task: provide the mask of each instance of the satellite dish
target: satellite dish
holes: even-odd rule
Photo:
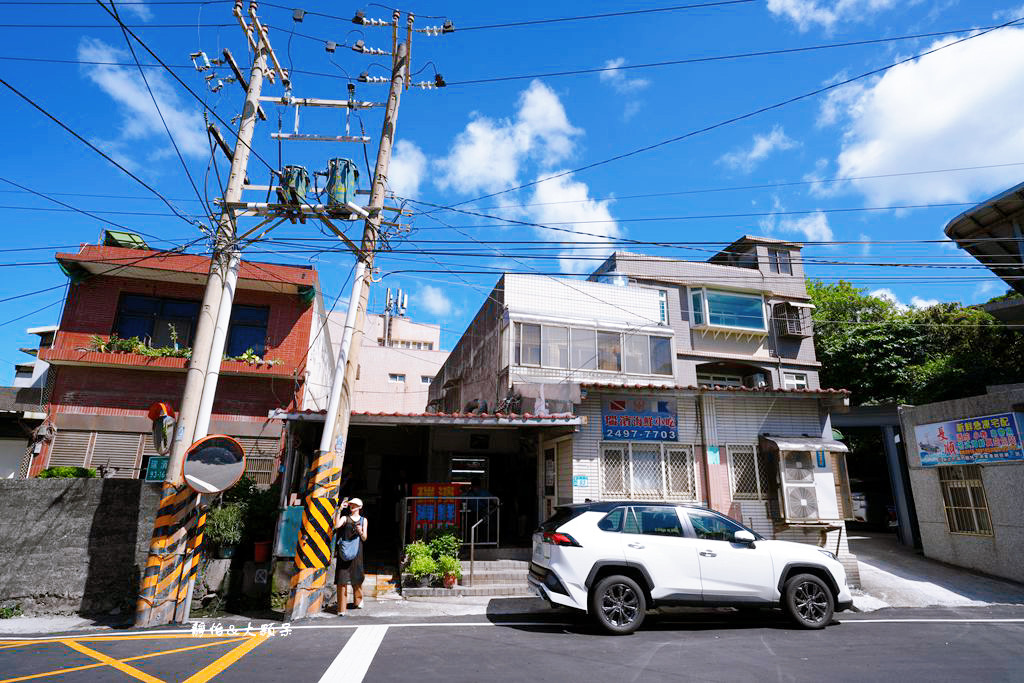
[[[202,494],[212,494],[222,492],[236,483],[243,474],[245,467],[245,454],[240,444],[233,438],[223,435],[212,435],[203,438],[193,444],[187,451],[183,466],[183,474],[186,484],[196,492]]]

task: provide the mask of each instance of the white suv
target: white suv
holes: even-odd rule
[[[611,633],[626,634],[634,631],[642,624],[647,609],[665,605],[755,607],[782,607],[801,627],[816,629],[829,625],[834,612],[849,609],[853,602],[845,581],[845,571],[832,552],[815,546],[776,540],[767,540],[724,515],[701,506],[631,501],[603,501],[559,507],[534,535],[529,580],[532,588],[550,603],[586,611]]]

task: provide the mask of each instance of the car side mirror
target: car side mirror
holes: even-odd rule
[[[750,531],[744,530],[740,530],[735,532],[733,539],[735,543],[740,543],[748,545],[752,545],[756,540],[754,535]]]

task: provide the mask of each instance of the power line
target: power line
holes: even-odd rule
[[[556,18],[534,19],[465,27],[456,27],[456,32],[502,28],[508,28],[525,26],[607,18],[685,10],[707,8],[721,6],[748,4],[755,2],[755,0],[721,0],[712,2],[635,10],[625,10],[600,14],[580,15]]]
[[[946,36],[947,35],[999,28],[1004,25],[965,28],[844,42],[820,44],[790,48],[779,48],[722,55],[712,55],[635,64],[625,64],[614,67],[608,66],[594,67],[528,74],[491,77],[458,81],[447,81],[448,86],[469,85],[541,78],[548,78],[663,67],[670,66],[725,61],[819,51],[833,49],[881,44]]]
[[[34,108],[123,172],[162,200],[179,218],[198,227],[202,226],[194,219],[190,219],[179,213],[169,201],[154,188],[97,147],[19,90],[2,78],[0,78],[0,83]]]
[[[897,61],[888,65],[859,74],[821,87],[816,89],[698,129],[579,167],[546,176],[540,179],[462,201],[452,206],[459,206],[508,193],[624,159],[730,125],[788,105],[838,88],[868,77],[882,73],[901,65],[990,33],[996,29],[1009,26],[1021,21],[1024,17],[1020,17],[994,27]]]

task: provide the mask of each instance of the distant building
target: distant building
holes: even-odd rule
[[[429,387],[449,353],[440,349],[440,325],[416,322],[405,317],[374,314],[366,317],[365,328],[358,359],[358,370],[353,399],[353,410],[361,412],[387,412],[418,413],[426,410]],[[330,313],[330,337],[336,356],[343,334],[345,311]]]
[[[45,406],[47,437],[27,467],[31,477],[47,466],[62,465],[114,468],[118,477],[143,477],[154,456],[147,409],[155,401],[168,401],[175,409],[180,405],[188,360],[184,357],[195,333],[210,262],[206,256],[111,245],[83,245],[78,253],[57,253],[56,261],[72,280],[62,318],[50,347],[38,350],[38,359],[49,363],[51,392]],[[331,362],[328,336],[315,333],[327,325],[316,271],[309,267],[243,261],[241,267],[215,403],[209,431],[237,437],[247,452],[247,473],[259,483],[268,484],[277,477],[282,431],[281,420],[267,420],[269,410],[298,409],[325,402],[323,388],[306,386],[306,370]]]

